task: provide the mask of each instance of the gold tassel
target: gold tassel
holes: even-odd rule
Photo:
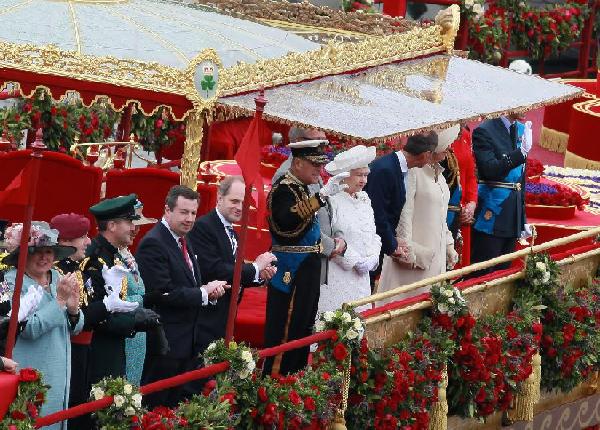
[[[548,150],[564,154],[567,148],[569,134],[562,132],[549,128],[542,126],[541,130],[541,134],[539,143],[540,147],[544,148]]]
[[[430,410],[430,415],[429,430],[446,430],[447,428],[448,405],[446,395],[446,391],[448,384],[447,368],[444,368],[438,390],[438,399],[432,406]]]
[[[350,356],[347,360],[347,365],[343,371],[342,392],[342,401],[338,410],[336,414],[335,420],[329,427],[330,430],[347,430],[345,419],[345,413],[347,406],[349,391],[351,367],[351,360]]]
[[[567,150],[565,153],[564,164],[565,167],[577,168],[578,169],[583,169],[600,170],[600,161],[587,159],[571,152]]]
[[[521,387],[521,392],[517,394],[513,400],[513,408],[507,411],[507,417],[510,423],[513,423],[517,421],[533,421],[534,415],[534,406],[539,401],[540,397],[541,369],[541,357],[538,351],[532,358],[532,373],[523,383]]]

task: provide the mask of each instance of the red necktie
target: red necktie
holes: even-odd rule
[[[182,237],[180,237],[179,240],[184,259],[186,262],[191,271],[193,272],[193,267],[192,262],[187,250],[187,245],[185,239]]]

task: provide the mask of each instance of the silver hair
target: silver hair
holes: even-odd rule
[[[291,142],[297,142],[302,140],[306,140],[305,136],[308,133],[310,129],[299,127],[295,126],[291,127],[288,134],[289,140]]]

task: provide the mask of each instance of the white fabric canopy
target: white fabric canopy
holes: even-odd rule
[[[285,122],[318,128],[339,134],[366,140],[385,138],[488,116],[495,116],[508,112],[552,103],[571,98],[580,93],[582,89],[532,76],[526,76],[506,69],[452,56],[438,55],[430,57],[372,68],[358,73],[325,77],[309,82],[288,85],[265,90],[267,102],[264,113],[266,117]],[[254,99],[256,92],[242,95],[221,98],[220,103],[227,106],[250,111],[254,110]]]
[[[118,58],[151,62],[182,69],[204,48],[214,48],[226,68],[240,62],[253,63],[260,59],[278,58],[290,52],[301,52],[318,49],[319,45],[294,34],[283,30],[205,10],[201,6],[166,0],[86,0],[76,1],[24,0],[0,0],[0,39],[7,43],[42,45],[52,44],[65,51],[76,51],[80,53],[99,57],[112,56]]]

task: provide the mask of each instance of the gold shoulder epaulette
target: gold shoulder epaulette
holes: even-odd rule
[[[101,266],[106,265],[106,263],[102,258],[98,257],[94,259],[90,257],[85,257],[80,264],[79,269],[79,270],[84,271],[88,269],[88,268],[92,268],[94,267],[92,264],[95,260],[99,262]]]
[[[90,257],[85,257],[81,262],[79,266],[79,270],[82,271],[84,271],[86,268],[87,263],[90,261]]]

